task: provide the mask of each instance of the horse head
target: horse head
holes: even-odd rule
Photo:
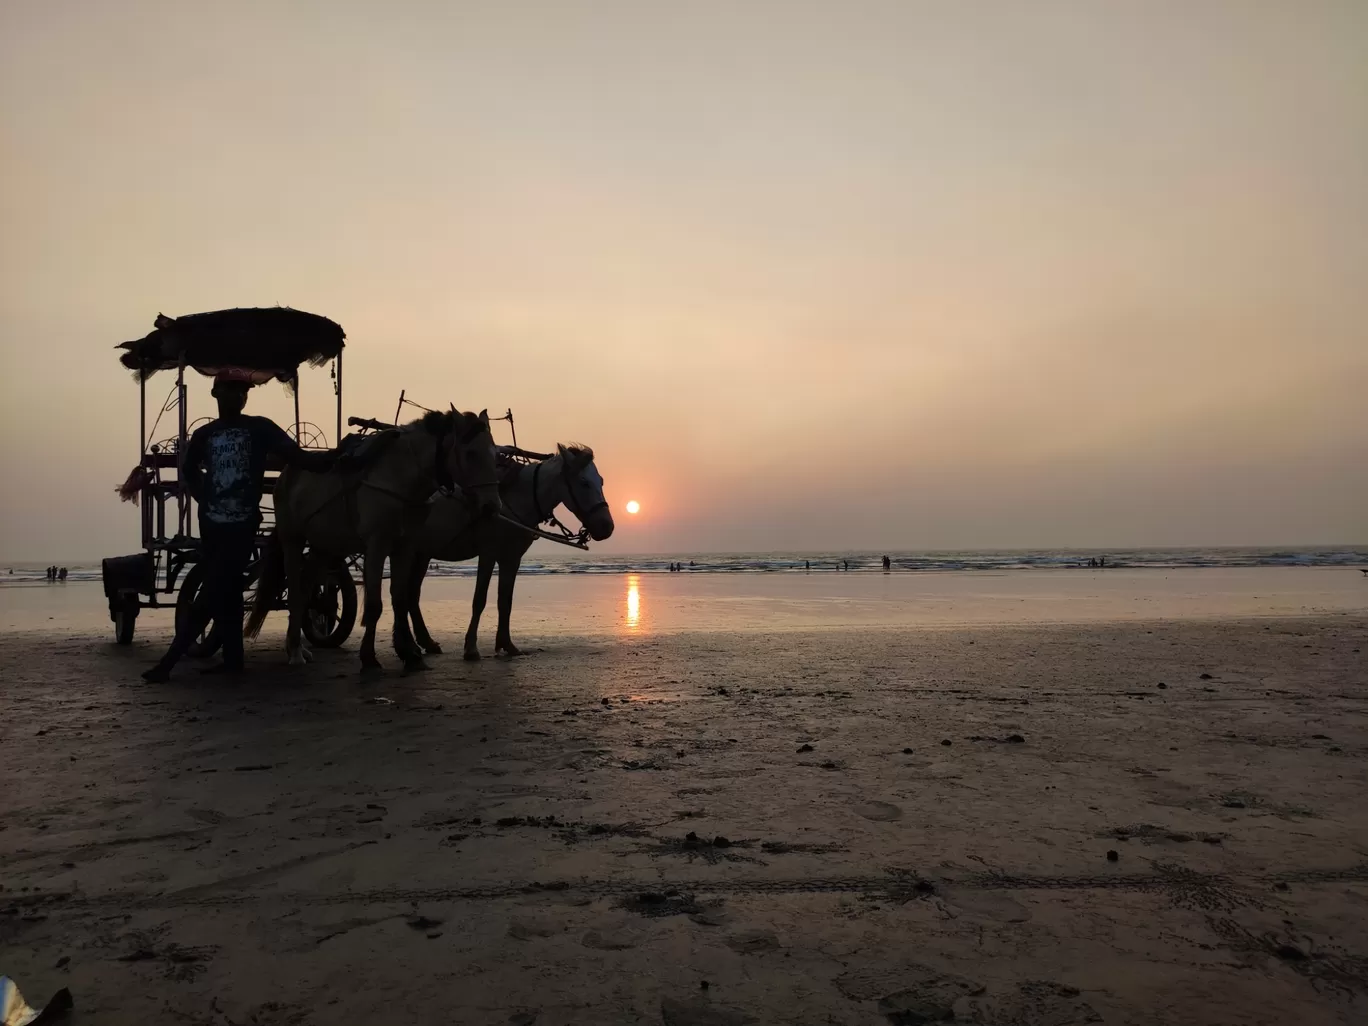
[[[487,413],[484,409],[479,414],[458,411],[452,404],[450,414],[451,429],[446,445],[446,464],[452,480],[462,491],[475,509],[477,516],[484,517],[498,513],[502,507],[496,461],[496,451]]]
[[[614,529],[614,521],[603,491],[604,481],[595,465],[593,450],[587,446],[577,445],[567,446],[562,444],[557,446],[558,454],[563,462],[565,489],[565,504],[588,532],[593,541],[602,541],[610,538]]]

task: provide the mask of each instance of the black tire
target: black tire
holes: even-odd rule
[[[354,627],[358,609],[357,589],[344,561],[337,561],[327,567],[326,572],[318,579],[309,582],[309,602],[303,626],[303,633],[311,645],[318,648],[338,648],[345,642]]]
[[[222,645],[218,624],[210,618],[205,606],[206,600],[202,593],[205,574],[205,565],[197,563],[191,566],[180,584],[176,605],[175,621],[177,634],[189,628],[192,621],[200,626],[186,654],[196,658],[206,658],[212,656]]]
[[[134,597],[121,600],[113,611],[112,617],[114,625],[116,645],[124,646],[131,645],[135,631],[136,619],[140,611],[138,599]]]

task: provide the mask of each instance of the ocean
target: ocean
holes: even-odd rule
[[[1216,567],[1368,567],[1368,546],[1163,548],[1098,550],[1035,549],[1021,550],[887,551],[895,572],[929,573],[959,571],[992,572],[1027,570],[1045,571],[1086,567],[1090,558],[1105,558],[1108,568],[1157,569]],[[854,551],[722,553],[665,553],[606,555],[568,550],[549,543],[537,543],[522,564],[522,575],[612,575],[668,572],[671,563],[682,563],[685,573],[714,574],[818,572],[833,572],[846,563],[853,572],[882,571],[882,552]],[[0,563],[0,583],[45,583],[46,562]],[[50,561],[68,568],[68,581],[99,581],[101,573],[99,561]],[[435,563],[430,573],[439,577],[466,577],[475,574],[474,561],[462,563]]]

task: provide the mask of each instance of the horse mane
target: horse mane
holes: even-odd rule
[[[424,430],[430,434],[438,436],[464,428],[462,432],[463,436],[473,436],[480,427],[479,415],[474,412],[451,411],[427,411],[420,417],[403,425],[400,431],[411,431]]]
[[[594,460],[594,452],[592,447],[579,443],[570,442],[572,443],[560,443],[559,448],[564,450],[566,454],[573,459],[582,460],[586,463]]]
[[[424,430],[433,435],[441,435],[454,428],[454,415],[448,411],[427,411],[420,417],[404,425],[402,430]]]

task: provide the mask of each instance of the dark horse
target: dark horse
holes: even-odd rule
[[[462,413],[453,409],[449,412],[430,412],[414,422],[384,432],[368,441],[351,470],[324,473],[282,472],[274,492],[276,518],[246,634],[252,638],[288,584],[290,615],[286,646],[292,664],[302,664],[308,657],[301,631],[309,599],[303,586],[305,549],[337,555],[364,552],[364,636],[360,651],[363,668],[378,668],[374,637],[381,610],[382,574],[387,557],[391,563],[391,594],[394,607],[394,648],[408,670],[422,668],[421,652],[408,632],[403,600],[412,592],[406,573],[414,566],[413,541],[431,511],[446,500],[458,505],[474,523],[500,508],[493,443],[487,413]],[[463,489],[463,501],[430,499],[445,479]]]
[[[478,660],[477,632],[495,564],[499,569],[498,615],[495,652],[515,656],[521,653],[511,640],[509,627],[515,581],[522,559],[536,537],[527,530],[499,518],[474,522],[468,506],[449,498],[436,502],[415,539],[416,565],[409,579],[412,589],[408,604],[415,641],[428,653],[442,652],[427,630],[419,605],[422,582],[431,560],[458,561],[479,557],[470,624],[465,637],[464,659]],[[614,531],[614,522],[603,492],[603,479],[595,466],[593,450],[581,445],[559,445],[556,454],[541,461],[515,469],[505,477],[499,488],[505,515],[530,527],[547,522],[560,504],[566,505],[595,541],[607,540]]]

